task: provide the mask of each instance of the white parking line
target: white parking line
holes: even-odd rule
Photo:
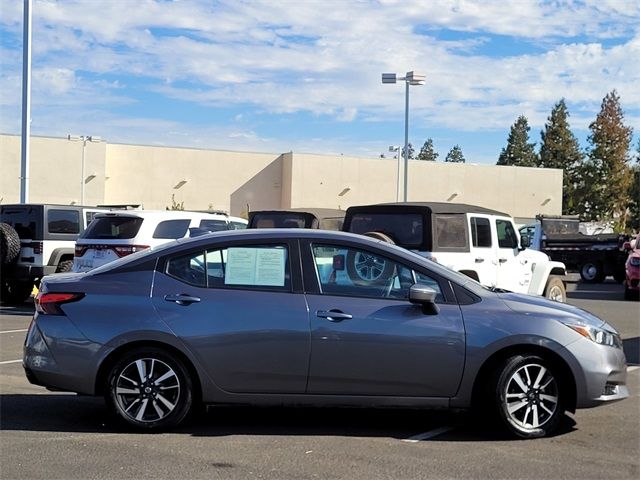
[[[27,329],[18,329],[16,330],[0,331],[0,334],[11,333],[27,332],[29,330]]]
[[[436,429],[419,434],[413,436],[402,440],[403,442],[412,443],[416,443],[420,441],[426,440],[441,435],[454,429],[454,427],[442,427]]]
[[[19,360],[0,361],[0,365],[8,364],[19,363],[17,362],[22,362],[22,359],[17,359]]]

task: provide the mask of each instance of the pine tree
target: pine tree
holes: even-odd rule
[[[562,214],[576,214],[575,186],[578,182],[578,168],[584,156],[580,149],[578,141],[569,128],[568,118],[569,114],[564,99],[561,99],[553,108],[544,129],[541,133],[541,143],[539,163],[539,167],[563,169],[563,181]]]
[[[528,143],[529,137],[528,133],[530,129],[527,118],[521,114],[511,128],[506,147],[502,149],[497,165],[523,166],[528,167],[534,167],[538,165],[538,158],[534,149],[535,143]]]
[[[465,157],[464,157],[460,146],[459,145],[455,145],[448,153],[445,159],[445,162],[460,163],[464,163],[466,162]]]
[[[415,151],[411,143],[408,143],[408,158],[410,159],[414,159]],[[401,152],[401,158],[405,159],[404,158],[404,155],[405,149],[406,148],[402,147]]]
[[[425,142],[418,155],[417,159],[425,161],[436,161],[439,154],[435,152],[433,146],[433,142],[431,138],[428,138]]]
[[[630,190],[632,182],[632,173],[629,163],[629,149],[632,136],[632,128],[624,125],[624,116],[617,93],[613,90],[604,97],[599,114],[589,127],[591,133],[587,139],[590,145],[587,161],[583,163],[581,170],[581,181],[579,188],[580,204],[576,206],[578,211],[586,220],[602,220],[615,219],[618,228],[625,230],[628,214],[627,209],[630,202]]]
[[[629,192],[629,219],[627,225],[627,229],[636,232],[640,232],[640,140],[639,138],[636,153],[635,163],[632,167],[632,183]]]

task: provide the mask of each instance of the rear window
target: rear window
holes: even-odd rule
[[[43,229],[42,220],[43,214],[42,207],[4,206],[1,210],[0,221],[8,224],[14,228],[21,239],[43,240],[43,236],[42,227]]]
[[[47,218],[48,232],[54,234],[78,234],[80,231],[80,212],[73,210],[49,209],[47,213]]]
[[[472,243],[474,247],[492,247],[490,222],[488,218],[483,218],[471,217],[471,225]]]
[[[229,230],[229,226],[226,221],[222,220],[211,219],[201,220],[199,227],[202,229],[213,232]]]
[[[176,239],[183,238],[186,234],[190,224],[190,219],[177,219],[175,220],[168,220],[160,222],[157,226],[152,236],[155,239]]]
[[[423,219],[420,214],[408,213],[391,214],[375,213],[359,213],[352,216],[349,231],[353,233],[362,234],[369,232],[380,232],[385,234],[392,238],[396,244],[406,248],[418,248],[422,245],[423,239]]]
[[[91,224],[79,238],[106,239],[130,239],[136,236],[143,222],[143,218],[126,216],[115,216],[111,217],[96,217]]]
[[[307,215],[285,212],[281,213],[261,214],[255,214],[252,218],[251,228],[311,228],[314,226],[307,223]]]

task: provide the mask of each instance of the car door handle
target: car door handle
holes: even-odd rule
[[[507,258],[500,258],[499,261],[499,263],[505,263],[507,262]]]
[[[482,263],[484,262],[484,258],[476,258],[475,261],[475,263]]]
[[[339,322],[348,319],[352,319],[352,314],[345,313],[339,310],[332,309],[328,311],[319,311],[321,310],[316,311],[316,316],[320,318],[324,318],[330,321],[335,322]]]
[[[164,300],[170,302],[174,302],[180,305],[186,306],[192,303],[196,303],[202,300],[198,297],[192,296],[185,294],[179,294],[177,295],[165,295]]]

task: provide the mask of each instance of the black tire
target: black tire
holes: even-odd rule
[[[625,281],[626,277],[626,273],[624,269],[622,271],[618,270],[616,273],[614,273],[613,277],[616,282],[621,284]]]
[[[583,281],[587,283],[601,283],[605,278],[604,271],[602,265],[596,262],[584,262],[580,267],[580,275]]]
[[[366,286],[376,286],[387,285],[395,270],[395,264],[376,255],[363,251],[349,249],[346,260],[347,264],[347,272],[350,279],[355,285]]]
[[[554,275],[550,275],[546,284],[544,294],[545,298],[556,301],[562,303],[566,303],[567,298],[565,285],[561,277]]]
[[[21,248],[20,239],[15,229],[10,225],[6,223],[0,223],[0,264],[7,265],[14,263],[17,259]]]
[[[554,366],[545,359],[535,355],[525,354],[513,356],[504,361],[496,371],[491,385],[493,392],[495,415],[501,424],[510,434],[523,438],[535,438],[547,436],[555,430],[565,413],[564,401],[565,395],[561,387],[563,383]],[[541,371],[543,376],[538,378]]]
[[[57,265],[56,272],[57,273],[71,272],[73,265],[73,260],[65,260],[61,262]]]
[[[153,347],[143,347],[128,352],[115,363],[109,373],[105,390],[105,399],[108,407],[118,419],[130,427],[141,430],[162,430],[176,426],[184,421],[192,409],[193,403],[193,382],[189,373],[183,362],[174,355],[162,349]],[[139,364],[145,365],[140,374]],[[133,393],[127,393],[123,389],[129,390]]]
[[[33,283],[27,282],[7,281],[2,283],[2,287],[0,297],[0,302],[12,305],[21,305],[30,297],[33,290]]]

